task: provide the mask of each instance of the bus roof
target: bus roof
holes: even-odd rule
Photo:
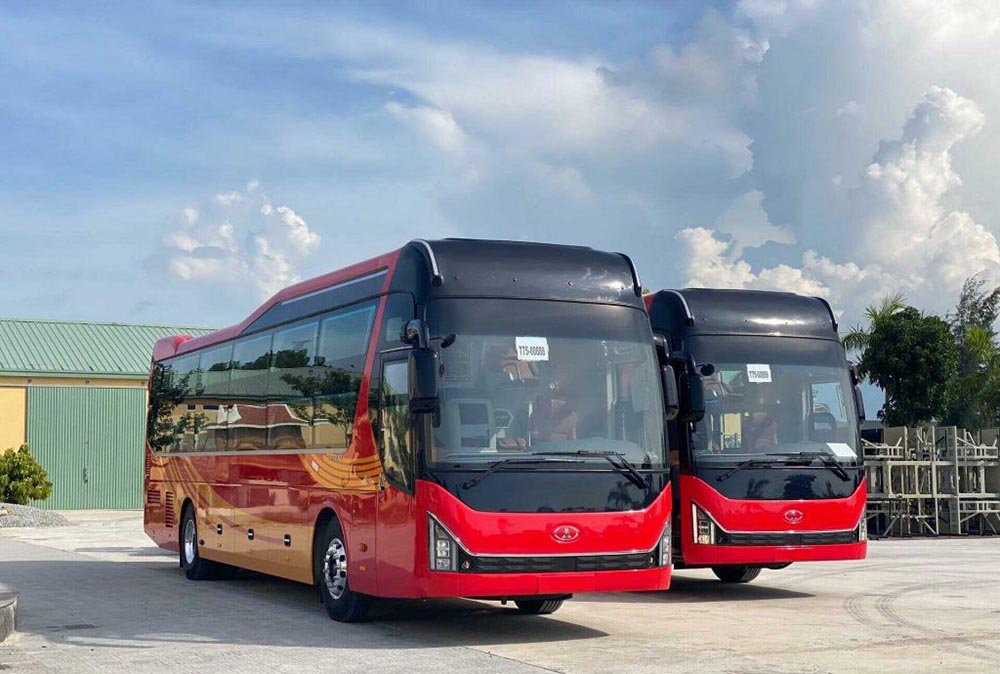
[[[790,336],[838,340],[837,323],[831,307],[825,299],[784,292],[720,289],[689,288],[680,290],[668,289],[644,296],[653,329],[666,332],[676,341],[695,335]]]
[[[620,304],[642,307],[640,281],[631,260],[625,254],[597,251],[588,247],[513,241],[448,238],[430,241],[414,240],[397,250],[296,284],[280,291],[238,324],[192,339],[182,335],[161,339],[154,348],[153,359],[158,360],[221,342],[312,313],[311,306],[318,311],[386,292],[403,291],[412,293],[419,307],[432,299],[446,297],[506,297]]]

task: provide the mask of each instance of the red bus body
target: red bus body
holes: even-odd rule
[[[380,285],[365,300],[374,310],[353,417],[342,446],[333,451],[301,447],[307,424],[293,404],[214,401],[209,395],[191,394],[169,412],[151,412],[150,438],[155,437],[157,424],[177,425],[180,414],[202,415],[194,440],[147,441],[144,530],[160,547],[177,551],[182,546],[178,524],[186,506],[194,509],[202,558],[307,583],[315,583],[315,544],[318,528],[333,516],[344,530],[351,590],[367,595],[398,598],[447,597],[507,598],[568,595],[579,592],[667,589],[671,566],[652,559],[671,520],[671,494],[668,480],[643,509],[593,509],[583,512],[548,512],[543,508],[503,511],[472,507],[455,495],[463,489],[418,471],[410,488],[399,488],[385,471],[378,438],[380,367],[407,350],[398,343],[399,328],[388,316],[394,297],[414,298],[417,319],[433,294],[503,297],[509,292],[527,292],[555,302],[563,290],[546,291],[550,285],[585,293],[586,270],[570,258],[597,255],[597,263],[622,265],[630,286],[572,299],[574,308],[583,300],[606,306],[641,302],[632,285],[628,258],[581,249],[488,242],[417,242],[397,251],[284,289],[240,324],[200,338],[174,337],[156,343],[153,368],[242,339],[273,323],[280,331],[282,313],[333,288],[352,292],[354,279],[376,279]],[[434,571],[429,567],[430,516],[455,538],[464,560],[503,566],[500,572]],[[502,267],[519,274],[513,291],[501,287],[461,285],[482,283],[466,271],[484,267],[483,255],[497,255]],[[474,495],[519,476],[500,471],[466,492]],[[229,449],[200,449],[218,425],[225,427],[216,443]],[[244,438],[264,432],[268,447],[258,447]],[[548,278],[532,280],[532,269],[547,267]],[[549,480],[544,475],[523,474],[523,480]],[[572,559],[572,570],[556,568]]]
[[[669,439],[674,471],[674,568],[750,569],[783,567],[794,562],[864,559],[868,548],[864,517],[866,490],[860,452],[841,469],[797,463],[790,467],[759,460],[721,462],[728,451],[724,441],[713,447],[711,461],[695,459],[694,438],[704,424],[696,422],[672,422]],[[781,363],[783,350],[800,354],[784,362],[804,367],[821,365],[816,354],[822,354],[829,376],[826,385],[847,389],[848,366],[839,343],[834,315],[825,301],[782,293],[706,290],[655,292],[644,297],[654,333],[664,340],[678,368],[684,358],[697,371],[704,362],[716,370],[733,366],[715,366],[726,351],[742,355],[731,359],[743,363]],[[841,397],[840,433],[857,435],[849,415],[858,415],[858,394],[854,380],[849,395]],[[738,430],[728,436],[730,440],[748,435],[750,414],[727,413],[716,415],[729,420]],[[731,385],[718,385],[719,399],[706,395],[706,411],[732,391]],[[827,402],[816,401],[806,415],[830,408]],[[781,365],[774,365],[775,379],[772,383],[770,365],[763,386],[776,382]],[[833,443],[841,452],[850,442]],[[832,414],[828,411],[817,413],[828,419]],[[852,441],[856,451],[860,449],[859,440]]]

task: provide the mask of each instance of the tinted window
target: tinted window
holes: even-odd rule
[[[234,368],[231,372],[229,403],[219,410],[218,415],[227,428],[227,448],[240,450],[263,449],[267,447],[266,419],[267,415],[266,400],[268,371],[271,359],[271,336],[267,334],[253,337],[237,342],[234,347],[233,364]]]
[[[331,307],[343,306],[381,293],[386,277],[386,271],[382,270],[343,282],[331,287],[278,303],[269,309],[247,328],[253,330],[288,322],[295,319],[315,314]]]
[[[154,446],[160,451],[176,452],[183,451],[193,451],[197,445],[197,436],[205,423],[204,416],[194,404],[197,394],[199,379],[198,354],[172,359],[163,363],[158,380],[154,373],[151,400],[151,406],[156,408],[156,423]]]
[[[379,351],[406,346],[400,339],[401,329],[406,321],[414,318],[414,308],[412,296],[404,293],[396,293],[388,295],[381,325],[379,340]]]
[[[313,371],[318,323],[312,322],[276,331],[273,343],[273,362],[269,378],[267,419],[268,435],[267,444],[270,449],[303,449],[311,445],[314,389],[315,384]]]
[[[271,338],[269,334],[255,337],[236,343],[233,358],[233,369],[231,376],[230,394],[246,399],[256,399],[264,401],[266,393],[267,373],[270,363],[271,350],[270,348]]]
[[[165,452],[174,451],[175,408],[184,403],[186,386],[180,386],[173,378],[173,369],[169,363],[157,363],[151,374],[149,404],[147,423],[147,441],[154,451]]]
[[[207,396],[225,396],[229,391],[229,381],[232,364],[233,344],[228,344],[222,347],[209,350],[202,353],[200,361],[201,381],[200,379],[201,393]]]
[[[408,400],[408,364],[406,360],[399,360],[385,363],[381,385],[380,418],[380,452],[383,469],[387,479],[398,486],[408,490],[412,488],[413,462],[412,442],[410,431],[410,414]]]
[[[313,430],[310,446],[318,449],[335,448],[346,448],[350,443],[357,406],[358,393],[364,371],[368,343],[370,339],[377,303],[373,302],[340,310],[321,319],[317,364],[312,371],[312,400],[311,419]]]
[[[201,417],[201,424],[195,442],[195,450],[200,451],[210,451],[226,449],[227,444],[226,427],[227,418],[225,404],[229,392],[230,374],[233,364],[232,360],[233,346],[231,343],[201,352],[199,370],[200,374],[199,395],[193,405],[188,405]]]

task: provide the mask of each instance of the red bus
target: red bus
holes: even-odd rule
[[[463,597],[513,601],[523,613],[550,613],[576,592],[666,589],[669,585],[671,502],[665,438],[665,407],[676,412],[675,387],[664,388],[637,275],[627,256],[579,247],[449,239],[411,242],[399,250],[296,285],[278,293],[239,324],[199,338],[176,336],[156,343],[151,371],[146,473],[145,529],[159,546],[177,551],[186,576],[196,580],[226,574],[239,567],[316,585],[332,619],[361,620],[374,597]]]
[[[839,340],[835,316],[826,300],[785,293],[735,290],[689,289],[661,291],[644,297],[662,360],[677,370],[682,413],[667,425],[674,486],[674,568],[711,568],[724,583],[753,581],[763,568],[778,569],[798,561],[864,559],[867,547],[865,511],[866,492],[858,427],[865,414],[857,380]]]

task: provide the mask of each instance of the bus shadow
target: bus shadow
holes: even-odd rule
[[[749,602],[788,599],[803,599],[816,596],[809,593],[752,583],[742,584],[726,584],[714,579],[696,578],[673,575],[670,589],[662,591],[583,595],[578,595],[573,601],[601,603],[608,602],[643,603],[653,602],[676,603]]]
[[[369,623],[344,624],[330,621],[313,587],[245,571],[232,580],[195,582],[186,580],[174,561],[145,561],[141,564],[88,559],[36,560],[0,561],[0,577],[21,591],[21,606],[18,629],[24,639],[36,635],[49,642],[69,646],[150,649],[170,644],[221,644],[308,647],[331,649],[416,649],[558,642],[605,637],[607,633],[548,616],[519,615],[512,606],[458,599],[423,601],[383,600],[375,603]]]
[[[166,559],[175,559],[176,553],[167,552],[162,549],[148,546],[105,546],[103,547],[87,547],[73,548],[73,551],[84,554],[91,553],[118,553],[138,557],[160,557]]]

